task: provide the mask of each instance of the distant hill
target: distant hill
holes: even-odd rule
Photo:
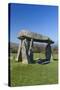
[[[18,46],[19,44],[11,42],[10,43],[10,52],[15,53],[17,52],[18,48]]]
[[[10,43],[11,48],[18,48],[18,46],[19,44],[11,42]]]
[[[33,51],[36,52],[45,52],[45,49],[46,45],[44,44],[34,43]],[[19,44],[17,43],[10,42],[10,52],[15,53],[17,53],[18,48]],[[58,53],[58,45],[53,45],[52,47],[52,51],[56,53]]]

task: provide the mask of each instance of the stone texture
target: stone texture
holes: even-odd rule
[[[46,55],[45,53],[46,57],[46,60],[50,61],[51,57],[51,45],[49,43],[46,47]]]
[[[16,61],[20,61],[21,63],[22,59],[22,54],[21,49],[22,51],[22,45],[20,43],[19,46],[17,56]],[[22,44],[22,41],[21,42]]]
[[[29,57],[30,61],[30,63],[33,63],[33,39],[31,39],[30,44],[30,46],[28,52]]]
[[[27,45],[26,39],[25,39],[23,40],[22,41],[22,63],[28,64],[28,58],[27,51],[26,46],[27,48],[26,44]]]
[[[33,63],[33,43],[34,41],[38,42],[51,43],[49,44],[54,43],[51,39],[50,41],[50,38],[47,37],[40,34],[35,33],[24,30],[22,30],[19,34],[18,38],[21,39],[21,47],[20,44],[18,50],[17,59],[16,60],[21,62],[25,64],[32,63]],[[48,49],[51,47],[47,47],[46,50],[46,59],[49,59],[49,61],[51,57],[51,53],[50,50],[52,49]]]
[[[34,41],[38,42],[42,42],[49,43],[47,42],[54,43],[49,37],[41,35],[42,34],[39,34],[25,30],[23,30],[19,33],[18,37],[19,39],[24,38],[31,39],[31,37]]]

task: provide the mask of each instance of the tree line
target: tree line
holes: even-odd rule
[[[37,44],[35,43],[33,47],[33,52],[38,53],[42,53],[40,52],[45,53],[45,49],[46,45],[42,44]],[[15,43],[10,43],[10,53],[17,53],[18,49],[18,47],[19,45]],[[52,52],[54,53],[58,53],[58,45],[57,47],[56,45],[52,47]]]

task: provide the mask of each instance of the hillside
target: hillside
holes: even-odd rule
[[[45,49],[46,45],[44,44],[34,43],[33,50],[35,52],[45,52]],[[10,52],[15,53],[17,52],[19,44],[17,43],[10,42]],[[54,53],[58,53],[58,45],[53,45],[52,48],[52,50]]]

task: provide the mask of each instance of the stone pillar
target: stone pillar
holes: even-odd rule
[[[33,63],[33,39],[31,39],[30,44],[29,50],[28,53],[29,57],[30,61],[29,59],[30,63]]]
[[[19,45],[17,56],[16,61],[18,61],[22,62],[22,55],[21,51],[22,47],[22,39],[21,42]]]
[[[21,44],[19,44],[18,52],[17,56],[16,61],[19,61],[25,64],[32,63],[33,63],[33,40],[32,38],[30,42],[29,40],[25,38],[26,39],[21,40]]]
[[[46,61],[50,61],[51,59],[51,47],[49,42],[48,45],[46,47],[46,54],[45,52],[46,57]]]
[[[27,40],[25,38],[22,42],[22,63],[27,64],[28,64],[28,60],[27,49]]]
[[[53,54],[51,52],[51,56],[50,60],[52,63],[53,59]]]

